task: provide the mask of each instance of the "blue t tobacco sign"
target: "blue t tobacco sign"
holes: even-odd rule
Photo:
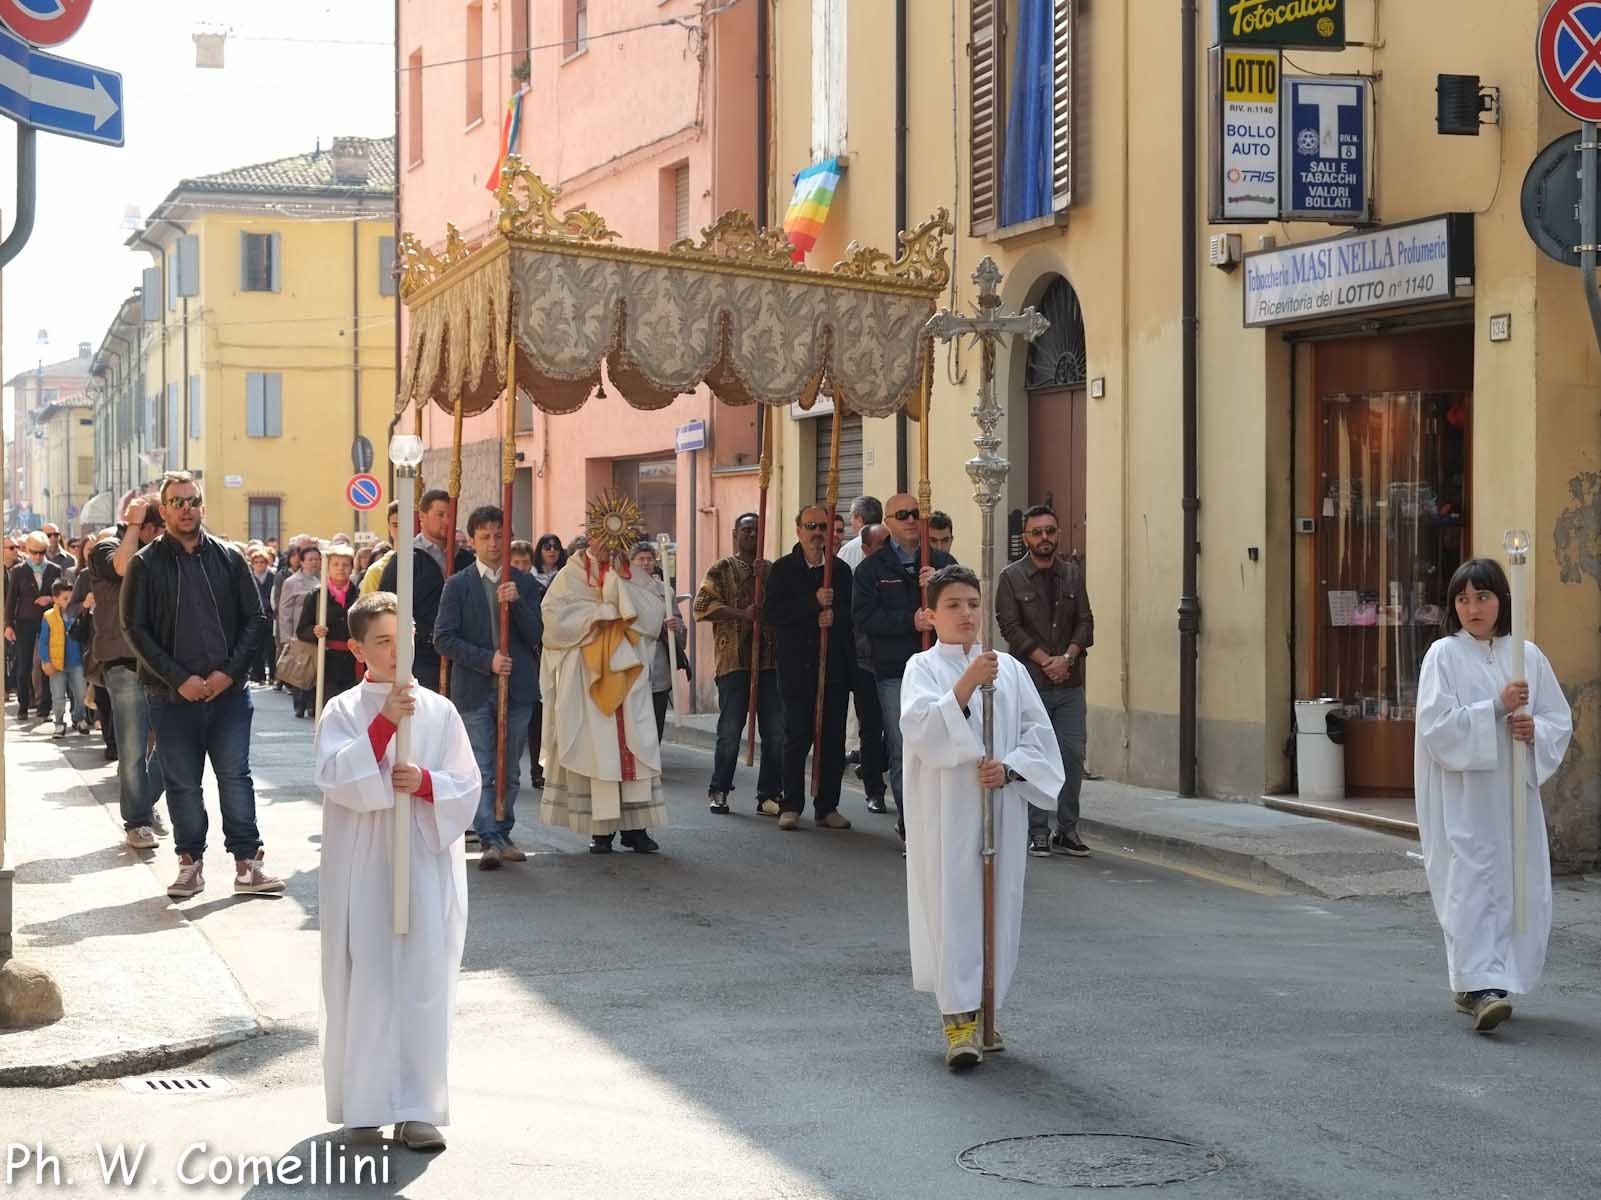
[[[1215,0],[1216,43],[1225,46],[1342,50],[1346,43],[1346,0]]]

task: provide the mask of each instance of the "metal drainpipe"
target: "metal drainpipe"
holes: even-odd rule
[[[361,435],[361,371],[360,348],[360,282],[359,249],[360,218],[352,219],[352,360],[353,382],[353,429],[352,450]],[[354,517],[355,531],[361,531],[365,523],[364,514],[358,511]]]
[[[907,114],[908,70],[907,26],[908,18],[908,0],[896,0],[895,17],[895,227],[890,243],[891,247],[899,247],[899,233],[906,229],[908,201],[907,156],[908,118]],[[906,493],[909,489],[909,426],[905,409],[897,410],[895,421],[896,445],[896,490]]]
[[[1182,589],[1179,605],[1180,656],[1179,669],[1179,793],[1187,798],[1197,795],[1197,658],[1201,608],[1198,592],[1198,410],[1197,199],[1197,16],[1195,0],[1181,0],[1182,28],[1181,44],[1182,134],[1181,169],[1181,258],[1179,266],[1182,283]]]
[[[755,211],[758,228],[766,229],[769,223],[769,203],[770,49],[770,0],[756,0],[756,41],[757,45],[756,80],[756,176]],[[758,461],[766,444],[764,427],[770,418],[765,405],[757,404],[755,430]],[[693,640],[695,621],[690,623],[690,635]],[[691,642],[691,662],[695,648]],[[691,563],[691,574],[696,568],[696,564]]]
[[[402,141],[401,0],[394,0],[395,49],[394,68],[394,126],[395,130],[394,237],[397,261],[388,265],[389,269],[396,272],[394,291],[393,375],[396,400],[395,411],[387,429],[387,439],[392,440],[402,415],[399,398],[402,385],[402,304],[397,267],[402,225],[402,182],[406,151]],[[391,500],[395,500],[395,469],[391,462],[388,467],[388,488]],[[388,461],[387,440],[381,459]],[[399,537],[409,537],[408,531],[400,531]],[[530,42],[533,25],[529,22]]]

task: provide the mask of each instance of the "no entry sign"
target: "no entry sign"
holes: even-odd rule
[[[36,46],[56,46],[66,41],[79,31],[89,12],[91,0],[0,0],[0,21],[20,37]]]
[[[1581,121],[1601,122],[1601,0],[1554,0],[1542,17],[1537,36],[1537,61],[1544,85],[1557,104]]]
[[[375,476],[365,473],[358,473],[351,478],[346,488],[347,500],[352,508],[359,511],[370,511],[378,507],[382,500],[382,485]]]

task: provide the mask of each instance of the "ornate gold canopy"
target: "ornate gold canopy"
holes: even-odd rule
[[[733,211],[702,231],[701,241],[681,240],[664,252],[621,247],[601,216],[583,207],[558,212],[559,194],[513,156],[503,169],[498,236],[472,250],[450,226],[442,253],[431,253],[409,234],[401,239],[401,293],[412,314],[400,406],[430,398],[450,412],[460,401],[468,415],[488,410],[504,389],[507,331],[515,332],[518,386],[543,410],[559,414],[579,409],[601,383],[603,362],[610,382],[635,408],[658,409],[704,382],[726,403],[810,404],[823,383],[853,411],[881,416],[906,407],[915,418],[921,410],[923,328],[950,276],[943,239],[953,231],[945,209],[900,239],[897,257],[853,243],[830,272],[809,270],[792,262],[790,244],[781,230],[758,230],[750,216]]]

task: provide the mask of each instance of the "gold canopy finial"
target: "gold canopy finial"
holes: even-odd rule
[[[782,228],[757,229],[754,218],[745,212],[735,210],[726,213],[712,225],[702,228],[702,241],[697,245],[693,239],[685,239],[672,243],[668,253],[689,257],[737,262],[793,270],[804,269],[794,258],[794,248]]]
[[[846,257],[834,265],[833,273],[861,279],[879,279],[937,290],[949,283],[950,269],[946,260],[944,237],[955,233],[948,210],[942,207],[933,216],[911,231],[899,233],[900,253],[893,259],[886,253],[853,241],[846,247]]]
[[[503,166],[497,197],[500,206],[499,229],[504,236],[518,235],[572,242],[601,242],[618,238],[619,234],[609,229],[600,214],[580,206],[558,215],[555,207],[561,191],[548,185],[517,155],[511,154]]]
[[[445,245],[442,255],[431,252],[414,234],[404,233],[400,240],[398,255],[400,262],[400,292],[404,300],[438,279],[448,270],[468,258],[471,252],[456,226],[447,222]]]

